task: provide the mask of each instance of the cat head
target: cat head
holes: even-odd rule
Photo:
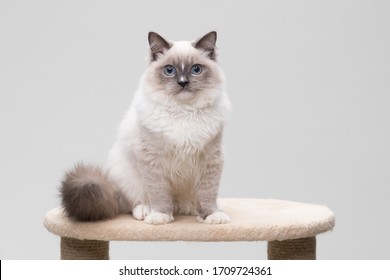
[[[155,32],[150,32],[148,38],[150,49],[150,64],[146,71],[144,78],[144,93],[158,103],[173,104],[186,104],[197,107],[203,107],[211,104],[223,93],[224,76],[216,61],[217,57],[216,46],[217,33],[214,31],[208,33],[199,39],[194,41],[183,41],[175,42],[167,40]]]

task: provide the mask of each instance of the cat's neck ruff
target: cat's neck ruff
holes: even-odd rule
[[[221,130],[230,110],[230,104],[228,99],[226,93],[222,92],[218,98],[213,103],[201,108],[197,108],[193,106],[178,103],[164,104],[157,104],[143,95],[142,92],[138,92],[134,105],[138,119],[145,127],[154,132],[163,134],[173,145],[177,149],[186,153],[191,153],[199,151],[217,135]]]

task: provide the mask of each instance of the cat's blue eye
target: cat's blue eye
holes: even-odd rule
[[[176,70],[174,66],[170,65],[166,65],[164,68],[164,73],[168,76],[172,76],[176,74]]]
[[[190,74],[198,75],[202,73],[203,69],[201,65],[197,64],[196,64],[192,66],[190,72],[192,73]]]

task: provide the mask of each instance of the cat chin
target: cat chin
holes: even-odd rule
[[[190,107],[200,109],[212,106],[215,102],[221,98],[223,98],[224,92],[221,90],[198,91],[196,92],[185,90],[183,90],[177,93],[170,94],[170,101],[175,103],[180,104],[187,106],[192,106]]]
[[[178,100],[179,101],[183,101],[190,102],[195,100],[196,98],[196,94],[190,91],[184,90],[183,90],[179,92],[175,94],[174,93],[174,98]]]

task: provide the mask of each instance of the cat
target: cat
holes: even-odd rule
[[[199,221],[211,224],[227,223],[231,220],[228,215],[217,208],[217,198],[220,179],[224,161],[221,143],[224,125],[230,110],[230,101],[224,89],[224,74],[217,63],[216,32],[212,31],[195,41],[168,41],[155,32],[149,32],[149,64],[142,78],[134,99],[119,128],[119,135],[109,154],[108,162],[105,169],[89,165],[79,164],[65,174],[60,191],[63,206],[69,217],[82,221],[91,221],[109,219],[123,213],[132,213],[134,218],[150,224],[166,224],[174,221],[174,214],[197,215]]]

